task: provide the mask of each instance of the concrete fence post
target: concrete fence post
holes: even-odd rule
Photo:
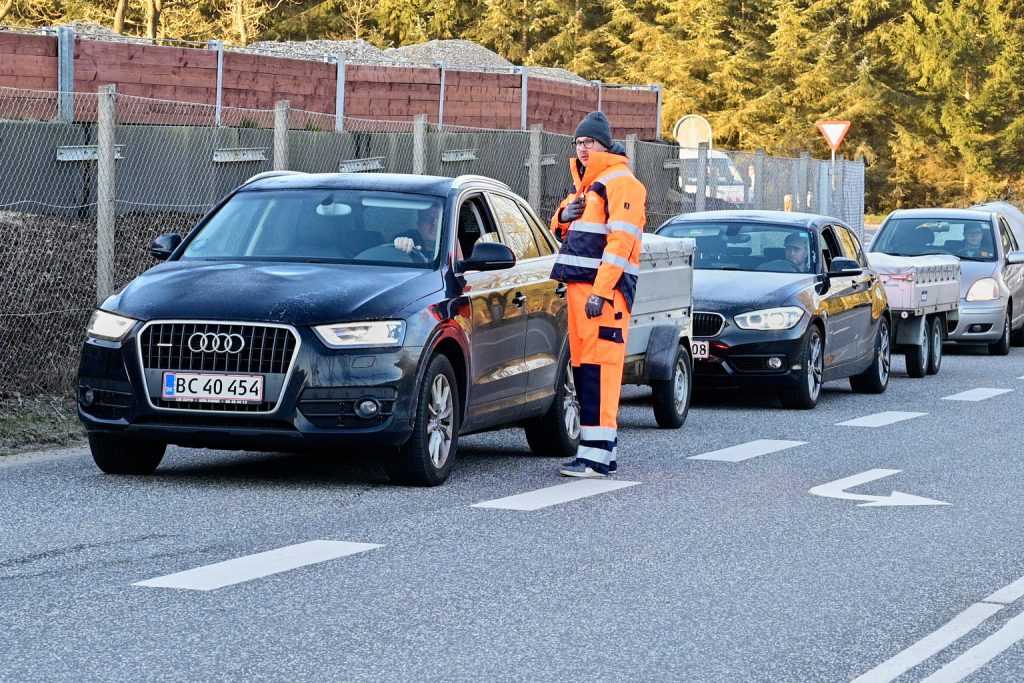
[[[597,92],[597,104],[596,111],[603,111],[603,85],[602,81],[598,80],[592,80],[591,83],[596,88]]]
[[[698,212],[705,210],[706,206],[707,175],[708,165],[708,155],[709,147],[707,142],[701,142],[698,147],[698,152],[696,172],[695,201],[694,210]]]
[[[289,166],[289,132],[289,100],[280,100],[275,103],[274,118],[273,153],[273,170],[288,170]]]
[[[798,167],[797,188],[795,206],[796,210],[807,210],[811,207],[808,201],[808,182],[810,159],[810,152],[801,152]]]
[[[755,178],[754,176],[753,208],[761,210],[766,209],[767,201],[766,151],[758,149],[755,154],[754,165]]]
[[[413,174],[424,174],[426,166],[426,146],[427,116],[424,114],[419,114],[414,119],[413,142]]]
[[[528,202],[539,216],[541,209],[543,181],[542,152],[543,148],[543,125],[536,124],[530,128],[529,137],[528,180]]]
[[[223,89],[224,61],[224,45],[223,41],[217,40],[210,40],[208,43],[208,49],[216,51],[216,81],[215,104],[215,126],[220,127],[222,123]]]
[[[637,134],[633,133],[626,136],[625,143],[626,154],[629,161],[629,165],[631,170],[635,171],[636,167],[636,149],[638,138]]]
[[[662,94],[662,88],[660,84],[655,84],[651,86],[656,94],[656,111],[655,134],[655,139],[660,141],[662,139],[661,135],[662,123],[662,105],[663,101]]]
[[[446,93],[446,68],[444,62],[438,62],[434,64],[439,68],[440,76],[439,98],[438,109],[438,127],[443,128]]]
[[[816,208],[816,212],[823,215],[831,215],[832,189],[830,164],[824,162],[817,162],[818,174],[818,205]]]
[[[96,296],[99,304],[114,292],[114,253],[116,206],[115,132],[116,118],[116,85],[106,85],[99,87],[97,129],[97,213],[96,236]]]
[[[521,76],[520,119],[520,127],[523,131],[528,129],[528,101],[529,81],[528,72],[525,67],[516,67]]]
[[[341,54],[336,57],[336,101],[335,128],[336,132],[343,132],[344,128],[345,104],[346,68],[344,58]]]
[[[75,116],[74,91],[74,70],[75,30],[71,27],[63,26],[58,29],[58,119],[63,122],[68,123],[74,122]]]

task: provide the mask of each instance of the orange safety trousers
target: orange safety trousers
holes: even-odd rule
[[[621,292],[616,289],[613,302],[606,302],[600,317],[587,318],[585,311],[586,302],[593,291],[593,284],[581,282],[569,282],[567,286],[568,327],[572,372],[581,411],[580,445],[576,456],[580,459],[606,466],[616,460],[617,420],[626,347],[631,316],[627,303]]]

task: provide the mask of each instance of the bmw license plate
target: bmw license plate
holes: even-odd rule
[[[709,358],[710,353],[708,341],[693,341],[691,344],[691,349],[692,357],[697,360],[704,360]]]
[[[180,372],[163,372],[161,399],[172,401],[186,401],[210,403],[258,403],[263,401],[264,389],[264,377],[260,375],[242,375]]]

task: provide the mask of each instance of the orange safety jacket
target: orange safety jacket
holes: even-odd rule
[[[558,281],[593,283],[593,293],[607,300],[612,300],[616,289],[620,291],[631,310],[638,280],[642,236],[645,224],[646,189],[630,170],[627,157],[618,153],[621,148],[608,152],[593,152],[589,156],[585,172],[581,177],[582,165],[575,158],[570,160],[570,170],[576,190],[561,203],[551,220],[551,228],[562,244],[550,277]],[[577,198],[585,197],[585,211],[579,219],[568,224],[559,221],[562,209]]]

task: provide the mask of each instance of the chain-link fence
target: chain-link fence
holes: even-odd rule
[[[278,168],[309,172],[371,172],[422,173],[443,176],[482,175],[505,182],[546,220],[572,188],[567,163],[573,152],[572,137],[535,130],[489,130],[427,124],[426,120],[399,122],[337,117],[279,106],[273,110],[234,109],[106,93],[74,96],[75,116],[58,116],[58,94],[0,88],[0,353],[0,393],[68,392],[72,385],[86,322],[96,303],[153,264],[147,246],[157,234],[188,231],[221,198],[254,174]],[[636,173],[648,190],[648,230],[681,213],[730,208],[784,209],[834,215],[863,231],[863,164],[839,161],[833,177],[830,163],[804,158],[786,159],[751,153],[680,149],[672,145],[624,140]]]

